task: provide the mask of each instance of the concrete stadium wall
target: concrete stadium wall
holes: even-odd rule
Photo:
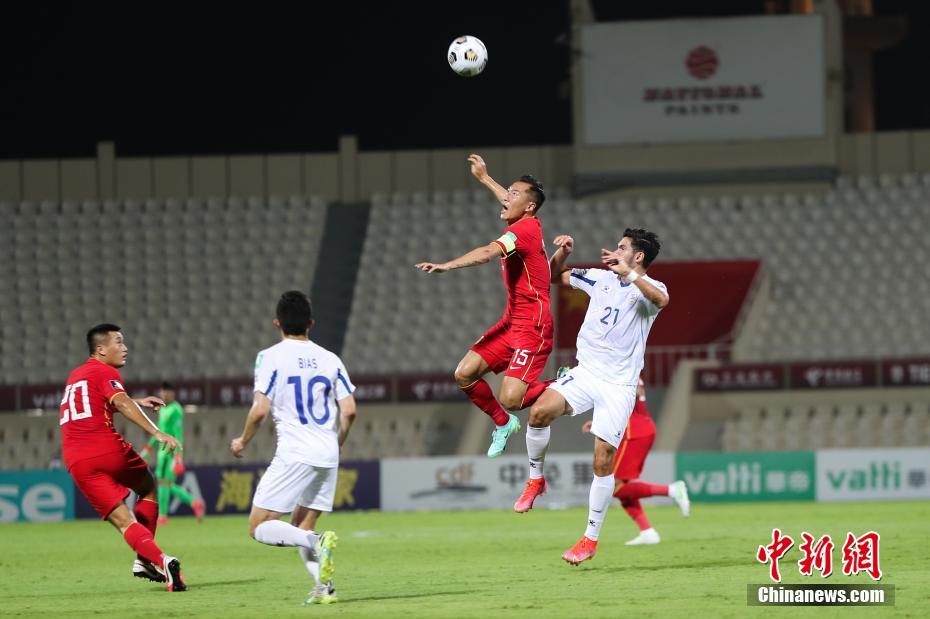
[[[481,152],[496,177],[506,180],[529,172],[539,176],[551,187],[569,185],[571,172],[571,146],[442,149],[438,150],[358,152],[356,137],[342,137],[337,152],[314,153],[162,157],[156,158],[116,157],[112,143],[99,144],[96,158],[0,161],[0,199],[11,202],[52,200],[176,198],[310,194],[337,201],[352,202],[365,199],[376,193],[467,190],[477,188],[466,163],[467,154]]]
[[[470,190],[477,188],[464,161],[469,152],[481,152],[495,177],[509,179],[531,171],[551,187],[569,187],[581,160],[623,171],[726,167],[729,160],[713,156],[715,145],[684,145],[661,149],[644,146],[619,152],[609,151],[580,153],[567,145],[525,147],[359,152],[355,136],[341,138],[338,152],[314,153],[160,157],[116,157],[113,143],[100,143],[96,158],[0,161],[0,200],[15,202],[48,200],[176,198],[310,194],[345,202],[363,200],[375,193]],[[877,133],[845,134],[838,139],[835,157],[838,173],[850,175],[913,172],[930,172],[930,130]],[[791,162],[799,166],[825,155],[802,144],[777,141],[727,145],[746,166]],[[713,186],[714,192],[724,191],[728,186]]]

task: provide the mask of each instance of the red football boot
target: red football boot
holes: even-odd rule
[[[584,535],[581,540],[563,554],[562,559],[573,565],[577,565],[584,561],[593,558],[596,552],[597,545],[597,541],[588,538]]]
[[[524,513],[532,509],[535,498],[545,494],[547,489],[547,484],[544,478],[537,478],[528,480],[522,493],[514,505],[514,510],[518,513]]]
[[[194,500],[192,506],[192,511],[198,522],[202,522],[205,512],[205,506],[202,500]]]

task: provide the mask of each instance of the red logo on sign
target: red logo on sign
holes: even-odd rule
[[[698,79],[703,80],[713,76],[717,71],[719,64],[719,60],[717,54],[711,48],[702,45],[697,47],[690,51],[686,59],[686,66],[689,73]]]

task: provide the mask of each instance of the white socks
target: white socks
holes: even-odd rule
[[[545,456],[550,441],[551,429],[549,426],[540,428],[528,426],[526,433],[526,443],[530,469],[530,479],[537,479],[543,477],[543,467]]]
[[[319,585],[319,576],[320,564],[316,561],[311,559],[311,552],[308,548],[300,547],[298,549],[301,558],[313,578],[315,583]]]
[[[279,520],[270,520],[261,523],[256,527],[254,536],[256,540],[264,544],[276,546],[296,546],[314,550],[320,538],[314,532],[304,530]]]
[[[598,540],[599,533],[605,517],[607,509],[611,500],[614,487],[614,476],[611,474],[603,477],[594,475],[589,496],[589,507],[588,524],[585,532],[585,536],[594,541]]]

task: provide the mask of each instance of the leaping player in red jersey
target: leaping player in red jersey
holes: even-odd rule
[[[637,398],[622,440],[614,458],[613,473],[615,480],[614,497],[618,498],[627,513],[640,529],[640,534],[625,545],[651,545],[660,543],[660,536],[650,523],[643,510],[639,499],[654,496],[668,496],[676,502],[685,518],[690,514],[690,504],[686,484],[682,481],[676,481],[669,485],[655,484],[639,480],[645,461],[656,437],[656,427],[646,407],[645,386],[643,381],[640,377],[637,388]],[[583,427],[583,432],[590,432],[592,421],[588,420]]]
[[[182,577],[179,559],[163,553],[154,540],[158,515],[157,489],[145,462],[113,427],[113,413],[118,412],[151,435],[169,452],[182,449],[180,444],[175,438],[160,432],[139,406],[158,408],[166,404],[155,396],[133,400],[125,392],[118,369],[125,365],[128,352],[120,327],[112,324],[102,324],[89,329],[87,337],[90,358],[69,375],[60,406],[60,422],[63,460],[77,487],[103,519],[107,520],[119,530],[126,542],[138,554],[132,569],[134,576],[165,583],[169,591],[184,591],[187,587]],[[124,502],[132,489],[139,497],[133,513]]]
[[[550,383],[537,380],[544,368],[552,347],[553,329],[550,308],[550,267],[544,244],[541,224],[536,215],[546,198],[542,186],[533,176],[522,176],[506,189],[489,176],[485,162],[480,156],[473,154],[468,157],[473,175],[492,192],[501,205],[500,217],[508,226],[501,237],[487,245],[475,249],[455,259],[441,264],[423,262],[414,266],[427,273],[436,273],[488,263],[495,258],[501,259],[503,277],[508,296],[507,308],[501,320],[487,331],[470,349],[457,366],[454,375],[459,386],[476,406],[486,413],[496,424],[487,456],[494,458],[504,451],[508,437],[521,430],[518,418],[504,410],[520,410],[533,404]],[[505,372],[497,400],[488,384],[483,378],[490,370],[496,373]]]

